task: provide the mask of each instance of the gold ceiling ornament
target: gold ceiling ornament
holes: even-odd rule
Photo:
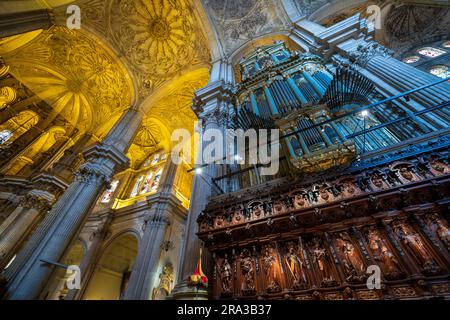
[[[0,87],[0,109],[2,109],[13,103],[17,98],[17,93],[15,89],[7,86],[3,87]]]
[[[132,167],[138,167],[150,155],[159,150],[163,149],[168,152],[170,148],[170,134],[165,125],[158,119],[147,116],[142,122],[141,127],[135,137],[128,153],[131,160]]]
[[[80,6],[82,15],[82,28],[87,28],[102,36],[125,60],[137,81],[140,96],[145,97],[161,87],[163,83],[176,77],[184,70],[190,69],[196,65],[210,65],[210,56],[208,42],[194,12],[191,1],[183,0],[80,0],[75,3]],[[62,17],[67,15],[60,8],[56,15]]]
[[[132,85],[123,67],[119,65],[113,56],[94,39],[80,31],[70,30],[61,26],[55,26],[41,33],[36,39],[17,50],[4,55],[5,62],[10,66],[10,73],[46,102],[53,106],[53,115],[61,115],[73,125],[82,131],[89,131],[93,132],[130,106],[131,101]]]
[[[170,91],[153,104],[148,114],[159,119],[165,124],[170,131],[180,128],[184,128],[193,131],[194,122],[198,119],[192,109],[192,101],[194,97],[194,92],[207,84],[208,80],[208,74],[206,69],[203,73],[196,72],[190,76],[188,75],[185,81],[176,85],[174,89]]]
[[[155,122],[155,120],[148,117],[142,121],[141,127],[136,136],[133,143],[141,147],[151,147],[157,145],[161,142],[162,136],[159,124]]]

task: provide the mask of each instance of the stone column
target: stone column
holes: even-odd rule
[[[45,9],[36,10],[13,13],[0,14],[0,37],[5,37],[27,32],[39,29],[47,29],[53,25],[52,15],[50,11]]]
[[[219,170],[219,165],[214,165],[210,164],[202,168],[203,169],[202,176],[196,175],[194,179],[188,217],[186,224],[186,237],[182,252],[180,272],[178,276],[179,282],[172,292],[174,299],[181,299],[197,297],[206,298],[207,292],[201,289],[197,292],[195,288],[189,288],[186,280],[195,270],[199,255],[201,243],[196,234],[198,230],[197,218],[202,211],[206,207],[208,199],[213,193],[213,187],[211,183],[206,182],[216,176]],[[202,106],[202,111],[199,115],[203,125],[203,130],[214,129],[218,129],[225,133],[226,125],[230,112],[230,103],[232,94],[231,89],[232,85],[221,81],[210,84],[196,93],[198,102]],[[208,274],[209,256],[205,249],[202,258],[205,273]],[[202,154],[198,154],[200,160]],[[197,294],[191,294],[194,290]],[[203,151],[200,148],[199,152]]]
[[[151,297],[151,293],[154,283],[154,281],[157,277],[158,265],[162,251],[162,246],[166,232],[172,218],[171,206],[171,202],[175,197],[173,190],[173,184],[177,169],[177,166],[169,156],[166,164],[159,191],[159,198],[157,202],[152,204],[145,221],[145,228],[143,237],[139,244],[138,253],[135,263],[133,267],[124,300],[149,300]]]
[[[46,216],[26,245],[19,253],[10,267],[6,270],[5,275],[7,283],[7,290],[5,297],[11,299],[36,299],[52,273],[54,267],[42,261],[58,262],[66,250],[72,242],[106,183],[118,168],[127,164],[128,159],[124,154],[131,143],[140,125],[142,118],[142,114],[134,108],[129,108],[110,132],[102,145],[96,145],[85,151],[84,155],[87,160],[78,171],[74,180],[69,186],[63,195]]]
[[[14,250],[22,239],[27,235],[27,233],[36,221],[39,215],[43,213],[51,204],[49,200],[41,196],[30,193],[26,195],[14,212],[16,219],[14,219],[13,226],[6,232],[2,236],[0,240],[0,269],[5,267],[12,255]]]

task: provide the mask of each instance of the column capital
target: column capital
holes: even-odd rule
[[[50,208],[50,204],[48,200],[43,197],[37,195],[31,194],[27,194],[20,200],[19,205],[20,206],[27,209],[34,209],[39,212],[44,210]]]
[[[83,183],[97,185],[97,186],[101,186],[106,185],[107,182],[108,184],[108,175],[93,167],[88,163],[84,165],[75,173],[75,180]]]

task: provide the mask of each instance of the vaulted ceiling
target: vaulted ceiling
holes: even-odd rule
[[[196,117],[190,108],[194,91],[206,85],[209,79],[209,70],[216,51],[221,52],[221,58],[227,58],[235,54],[250,42],[256,43],[289,34],[293,22],[305,16],[324,25],[335,23],[357,12],[364,13],[368,4],[395,4],[386,19],[387,38],[392,45],[400,43],[403,47],[404,32],[419,30],[417,37],[423,39],[428,34],[448,31],[448,13],[440,9],[429,9],[423,16],[403,5],[404,1],[358,0],[179,0],[50,0],[44,2],[37,0],[11,1],[0,2],[0,8],[6,12],[28,8],[38,8],[44,4],[53,8],[56,26],[50,28],[0,40],[0,54],[8,64],[13,75],[53,107],[53,116],[61,115],[83,132],[92,132],[102,139],[122,113],[132,104],[143,105],[147,116],[131,150],[135,150],[133,156],[137,162],[158,148],[168,148],[167,135],[175,129],[182,127],[191,130]],[[81,30],[66,29],[67,3],[77,4],[81,9]],[[412,0],[408,2],[433,2],[425,0]]]

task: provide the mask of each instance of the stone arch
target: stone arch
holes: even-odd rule
[[[95,270],[87,286],[83,299],[90,300],[119,300],[125,291],[128,280],[135,260],[137,255],[138,247],[138,238],[134,232],[126,231],[117,235],[105,245],[98,261],[98,266]]]

